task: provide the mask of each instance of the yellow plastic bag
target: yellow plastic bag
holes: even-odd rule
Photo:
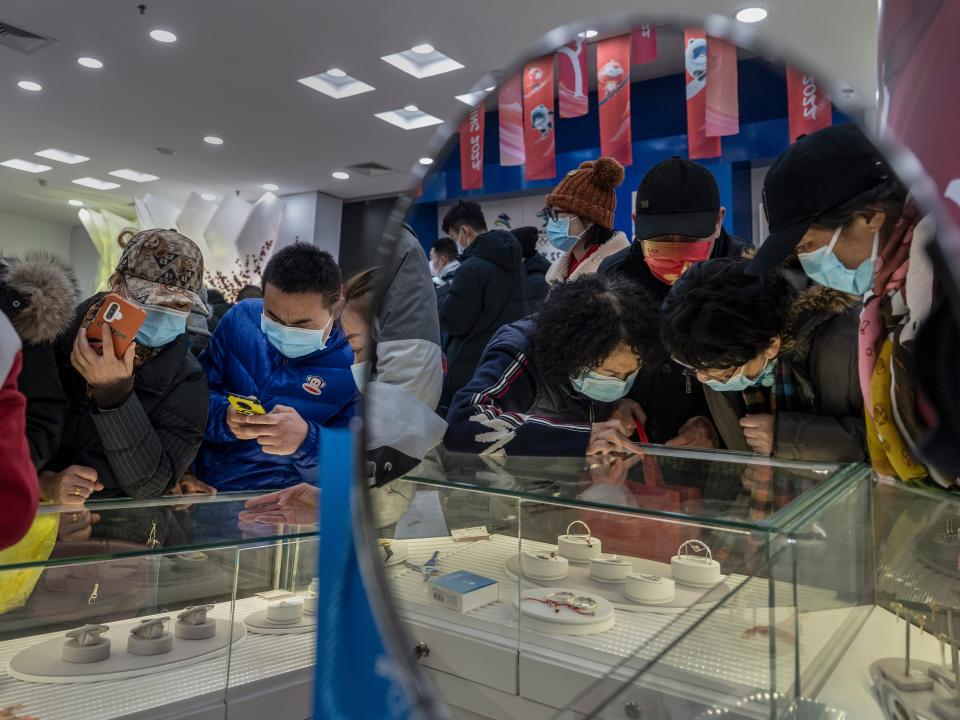
[[[37,514],[29,531],[17,544],[0,551],[0,566],[46,561],[52,552],[57,539],[59,528],[59,514],[55,513]],[[5,613],[24,605],[32,593],[43,570],[42,566],[14,570],[0,571],[0,614]]]

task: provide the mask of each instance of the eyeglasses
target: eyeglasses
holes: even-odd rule
[[[524,600],[540,602],[553,608],[555,613],[559,613],[561,608],[566,607],[579,614],[588,615],[594,615],[598,606],[598,602],[594,598],[586,596],[578,596],[572,592],[564,591],[559,591],[550,594],[542,598],[536,597],[525,597]]]
[[[737,366],[721,371],[708,371],[695,368],[680,361],[672,357],[673,362],[690,371],[697,375],[721,382],[727,382],[743,370],[742,366]]]
[[[576,215],[563,210],[560,210],[548,207],[546,210],[546,215],[549,220],[556,221],[560,220],[561,213],[568,216],[572,219],[579,216]]]

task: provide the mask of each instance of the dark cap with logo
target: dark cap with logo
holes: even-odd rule
[[[770,233],[748,266],[747,271],[760,274],[779,266],[794,250],[815,219],[827,211],[886,181],[894,175],[878,151],[856,125],[846,124],[824,129],[801,137],[778,157],[767,173],[763,187],[763,203]]]
[[[638,188],[635,207],[635,239],[640,241],[659,236],[676,235],[698,238],[705,238],[714,234],[720,205],[719,191],[714,177],[706,167],[686,159],[675,156],[656,164],[643,178]]]

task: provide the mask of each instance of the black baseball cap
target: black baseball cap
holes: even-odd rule
[[[699,238],[711,236],[715,232],[720,203],[719,193],[716,181],[708,169],[702,165],[680,157],[674,156],[655,165],[643,178],[638,188],[635,207],[635,240],[640,241],[659,236],[677,235]]]
[[[763,187],[763,205],[769,228],[769,234],[747,267],[748,272],[757,274],[767,272],[780,265],[793,251],[813,222],[820,215],[893,177],[893,173],[879,152],[855,124],[847,124],[831,127],[800,137],[778,157],[767,173]]]

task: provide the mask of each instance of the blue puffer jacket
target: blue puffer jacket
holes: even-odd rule
[[[287,487],[302,482],[318,484],[320,479],[318,469],[319,431],[321,427],[345,427],[357,411],[360,395],[352,374],[353,353],[342,331],[335,327],[325,349],[297,359],[287,359],[272,346],[260,328],[263,300],[253,299],[236,304],[221,320],[199,361],[207,373],[210,389],[209,418],[204,441],[195,463],[195,473],[204,481],[221,490],[244,490]],[[299,450],[289,456],[266,455],[255,440],[238,440],[226,425],[227,393],[257,397],[268,412],[277,404],[292,407],[308,422],[309,432]]]

